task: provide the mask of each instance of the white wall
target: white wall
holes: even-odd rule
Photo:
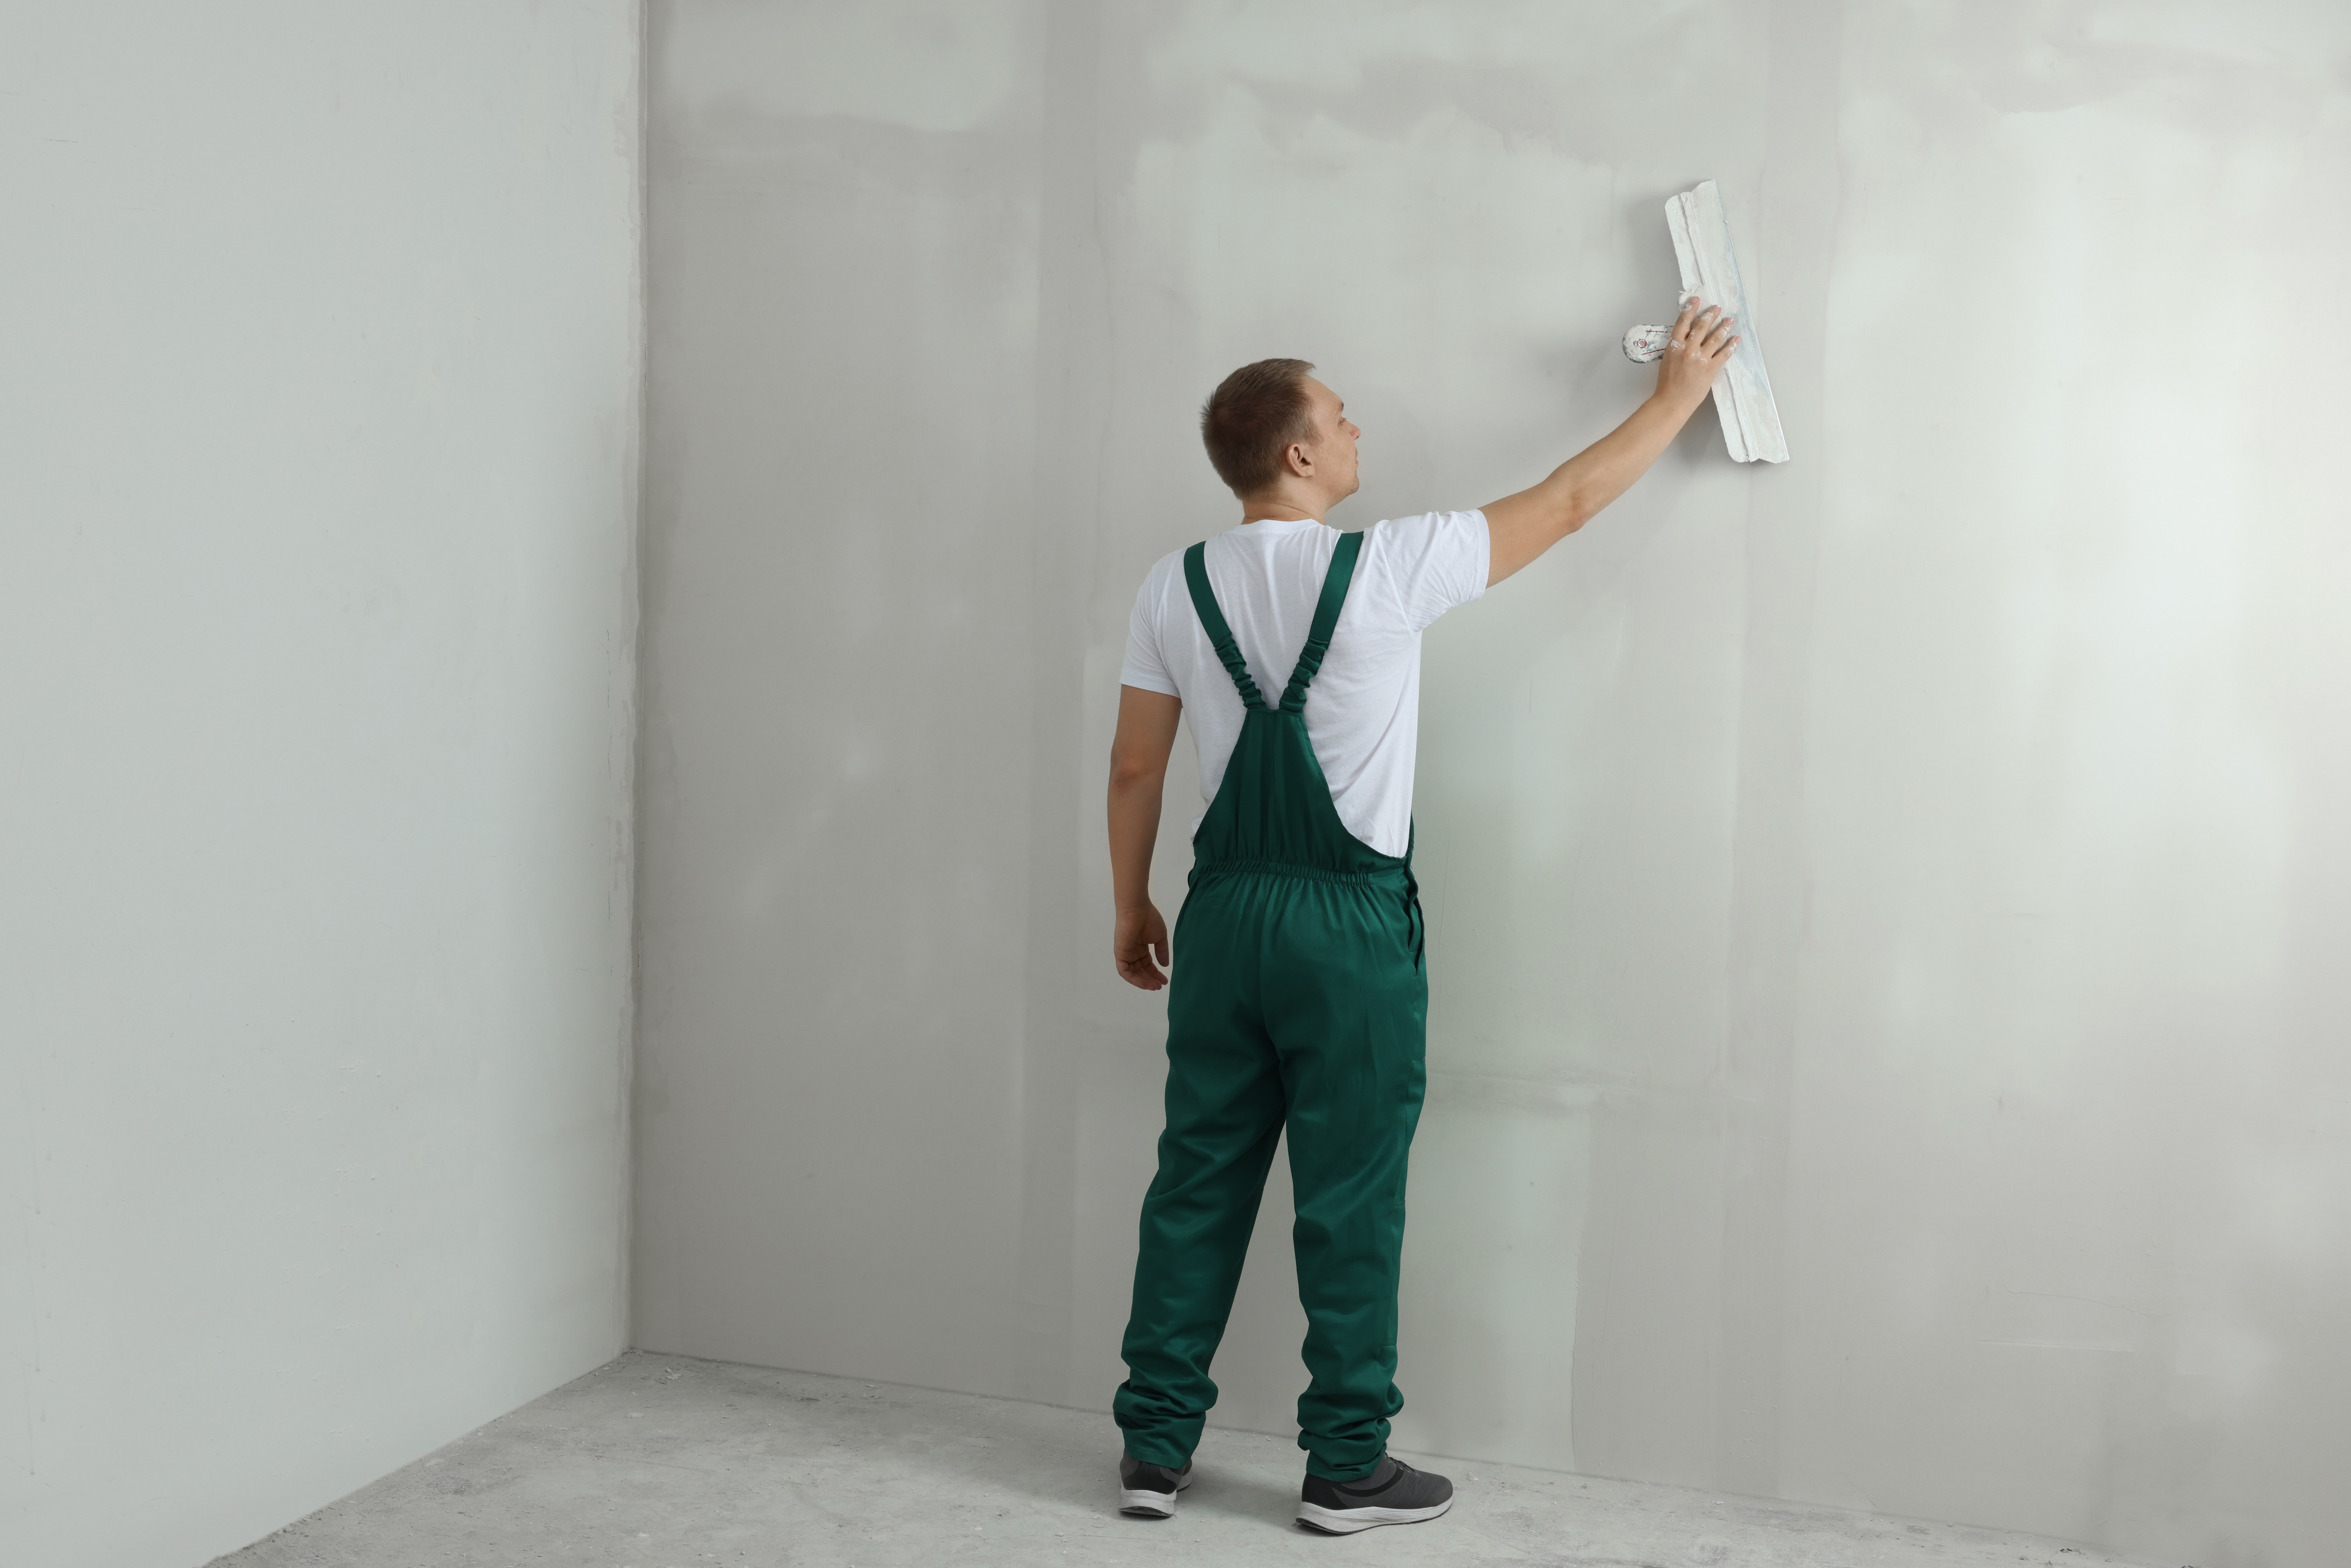
[[[606,1359],[623,1343],[632,578],[638,377],[638,23],[632,5],[13,6],[0,63],[0,170],[9,239],[0,249],[0,1562],[176,1568],[236,1547]]]
[[[638,1337],[647,1346],[1101,1406],[1107,1402],[1159,1103],[1161,1006],[1113,977],[1100,798],[1127,606],[1149,561],[1233,519],[1191,434],[1198,400],[1234,364],[1275,352],[1314,358],[1364,426],[1367,486],[1340,521],[1481,502],[1531,480],[1623,415],[1644,386],[1615,340],[1672,303],[1665,194],[1712,175],[1728,197],[1796,458],[1782,470],[1731,466],[1708,416],[1599,524],[1428,637],[1418,824],[1433,965],[1430,1101],[1413,1174],[1399,1444],[2050,1531],[2205,1568],[2332,1564],[2351,1516],[2333,1479],[2351,1307],[2351,1067],[2337,954],[2351,936],[2343,570],[2341,259],[2351,234],[2350,13],[2325,2],[1618,5],[998,3],[654,6],[652,68],[652,373]],[[1227,1422],[1286,1430],[1301,1376],[1279,1175],[1219,1375]],[[1181,895],[1180,801],[1161,850],[1162,904]]]

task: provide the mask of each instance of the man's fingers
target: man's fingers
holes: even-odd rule
[[[1678,346],[1688,337],[1692,324],[1698,312],[1704,308],[1704,302],[1694,294],[1683,303],[1671,329],[1671,340]]]
[[[1735,323],[1734,318],[1724,314],[1706,337],[1704,347],[1711,354],[1729,337],[1731,329]]]
[[[1718,364],[1726,361],[1741,339],[1734,335],[1708,354],[1709,362]]]
[[[1114,966],[1122,978],[1139,988],[1153,990],[1162,988],[1166,982],[1165,971],[1171,967],[1171,946],[1164,930],[1153,936],[1138,935],[1131,944],[1113,943]]]
[[[1122,978],[1141,989],[1155,991],[1166,986],[1165,970],[1171,967],[1172,948],[1166,925],[1154,908],[1121,915],[1113,932],[1113,966]]]

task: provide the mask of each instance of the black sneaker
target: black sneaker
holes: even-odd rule
[[[1178,1493],[1193,1484],[1193,1465],[1188,1459],[1180,1470],[1145,1462],[1123,1454],[1120,1463],[1122,1485],[1122,1513],[1134,1517],[1167,1518],[1175,1514]]]
[[[1384,1457],[1373,1473],[1357,1483],[1341,1484],[1310,1475],[1304,1480],[1297,1519],[1300,1524],[1326,1534],[1348,1534],[1381,1525],[1423,1521],[1444,1514],[1451,1507],[1453,1487],[1447,1478],[1419,1471],[1392,1457]]]

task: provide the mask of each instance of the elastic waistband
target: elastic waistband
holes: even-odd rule
[[[1408,866],[1402,864],[1369,872],[1340,872],[1299,863],[1256,860],[1226,860],[1212,862],[1196,862],[1192,874],[1195,881],[1228,875],[1259,875],[1314,881],[1332,884],[1369,888],[1384,885],[1405,886],[1412,881]]]

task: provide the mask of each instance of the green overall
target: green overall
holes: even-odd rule
[[[1407,1155],[1423,1100],[1426,1000],[1421,916],[1409,858],[1379,854],[1343,827],[1308,737],[1303,710],[1347,592],[1363,536],[1348,532],[1338,541],[1304,649],[1278,708],[1265,706],[1208,585],[1201,544],[1186,551],[1184,570],[1196,612],[1248,712],[1218,789],[1195,836],[1196,862],[1176,932],[1168,1014],[1166,1115],[1156,1175],[1144,1201],[1132,1314],[1122,1349],[1130,1372],[1113,1406],[1129,1453],[1147,1462],[1180,1468],[1191,1456],[1217,1391],[1207,1372],[1226,1325],[1273,1152],[1286,1124],[1297,1214],[1292,1234],[1311,1383],[1297,1409],[1310,1474],[1346,1483],[1375,1469],[1402,1397],[1393,1382]]]

